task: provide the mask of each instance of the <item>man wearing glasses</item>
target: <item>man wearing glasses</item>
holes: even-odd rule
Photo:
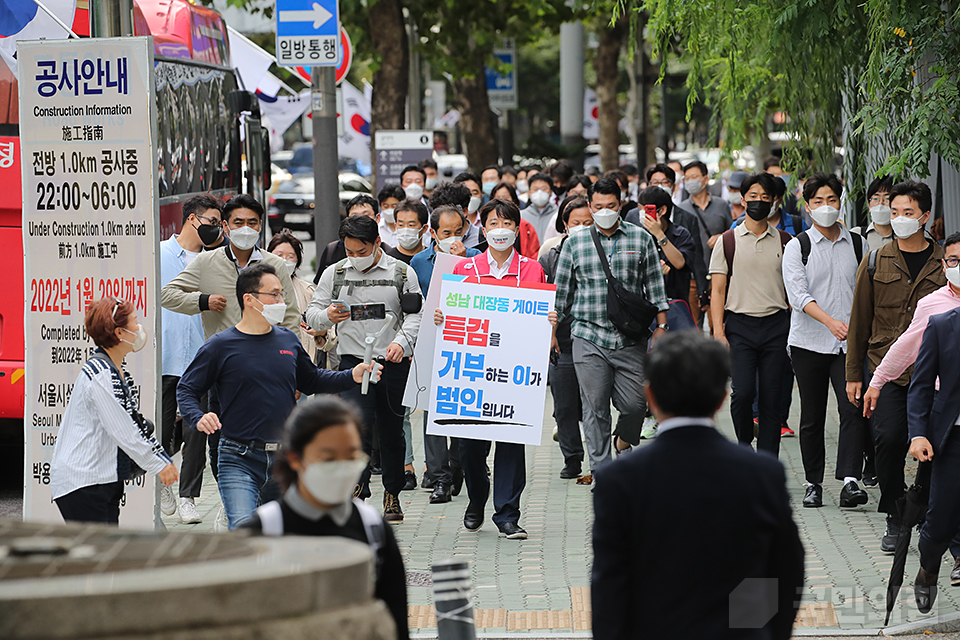
[[[894,237],[891,222],[890,193],[893,187],[893,179],[889,176],[883,176],[873,180],[868,188],[867,195],[870,217],[870,223],[864,228],[857,227],[851,230],[852,233],[859,234],[866,239],[871,251],[878,249],[892,241]]]
[[[281,439],[285,421],[294,407],[296,390],[308,394],[337,393],[356,386],[369,366],[360,363],[350,371],[334,372],[316,367],[302,347],[298,333],[276,326],[286,313],[285,296],[277,270],[268,264],[255,264],[239,272],[235,287],[235,300],[242,309],[242,317],[237,325],[219,333],[205,343],[183,375],[177,389],[177,398],[184,420],[206,434],[220,432],[218,485],[230,530],[234,529],[253,514],[259,504],[279,498],[280,493],[272,478],[272,467]],[[219,399],[220,411],[204,413],[200,401],[212,388]]]

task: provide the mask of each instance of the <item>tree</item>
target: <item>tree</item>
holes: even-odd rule
[[[599,111],[599,139],[601,163],[604,171],[616,169],[620,166],[619,143],[619,123],[621,118],[620,105],[618,97],[618,83],[620,76],[620,55],[630,31],[627,17],[621,16],[614,23],[604,20],[596,26],[599,41],[594,60],[594,65],[597,77],[596,90]]]

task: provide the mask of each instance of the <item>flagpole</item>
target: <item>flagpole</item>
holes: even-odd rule
[[[80,37],[58,17],[39,0],[33,0],[33,2],[61,27],[69,33],[72,38],[78,38]]]

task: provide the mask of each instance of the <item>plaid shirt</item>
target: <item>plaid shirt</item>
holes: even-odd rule
[[[609,349],[614,349],[632,345],[636,342],[626,338],[617,330],[609,319],[607,311],[608,290],[605,273],[589,230],[572,233],[563,246],[556,269],[556,309],[561,321],[568,312],[573,318],[572,335]],[[609,259],[612,275],[623,283],[627,289],[644,296],[662,312],[669,309],[657,248],[651,234],[629,223],[622,222],[611,237],[599,232],[600,241]]]

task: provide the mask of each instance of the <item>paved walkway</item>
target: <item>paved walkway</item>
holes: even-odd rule
[[[511,541],[500,537],[490,518],[493,504],[488,504],[485,525],[479,533],[469,533],[461,526],[467,490],[446,505],[429,505],[427,493],[418,489],[401,495],[406,520],[395,528],[408,572],[411,634],[436,634],[429,575],[431,563],[452,557],[469,561],[473,575],[477,628],[483,634],[556,634],[589,637],[590,619],[589,572],[592,560],[591,538],[592,504],[589,488],[558,477],[563,460],[551,437],[553,425],[549,394],[542,447],[527,447],[528,484],[523,496],[521,524],[530,535],[526,541]],[[788,488],[795,507],[794,513],[806,551],[806,587],[797,624],[797,634],[882,628],[886,588],[892,557],[879,551],[879,541],[884,529],[884,515],[876,512],[879,489],[868,489],[871,502],[859,509],[840,511],[836,506],[841,482],[828,479],[824,487],[824,509],[803,509],[800,505],[804,490],[798,438],[783,439],[780,456],[787,469]],[[960,611],[960,589],[950,589],[947,579],[953,561],[945,556],[936,608],[932,614],[920,615],[913,602],[912,579],[918,567],[915,533],[907,563],[906,585],[890,623],[896,625]],[[198,508],[205,521],[199,525],[181,525],[175,517],[163,518],[170,529],[212,530],[220,499],[208,470]],[[836,459],[837,413],[831,402],[827,441],[827,460]],[[414,420],[414,442],[418,481],[423,462],[419,413]],[[726,408],[720,414],[720,429],[731,439],[734,434]],[[371,504],[380,505],[383,488],[375,486]],[[799,403],[795,393],[791,425],[797,425]],[[709,523],[705,523],[704,544],[710,546]],[[910,472],[917,466],[911,459]]]

